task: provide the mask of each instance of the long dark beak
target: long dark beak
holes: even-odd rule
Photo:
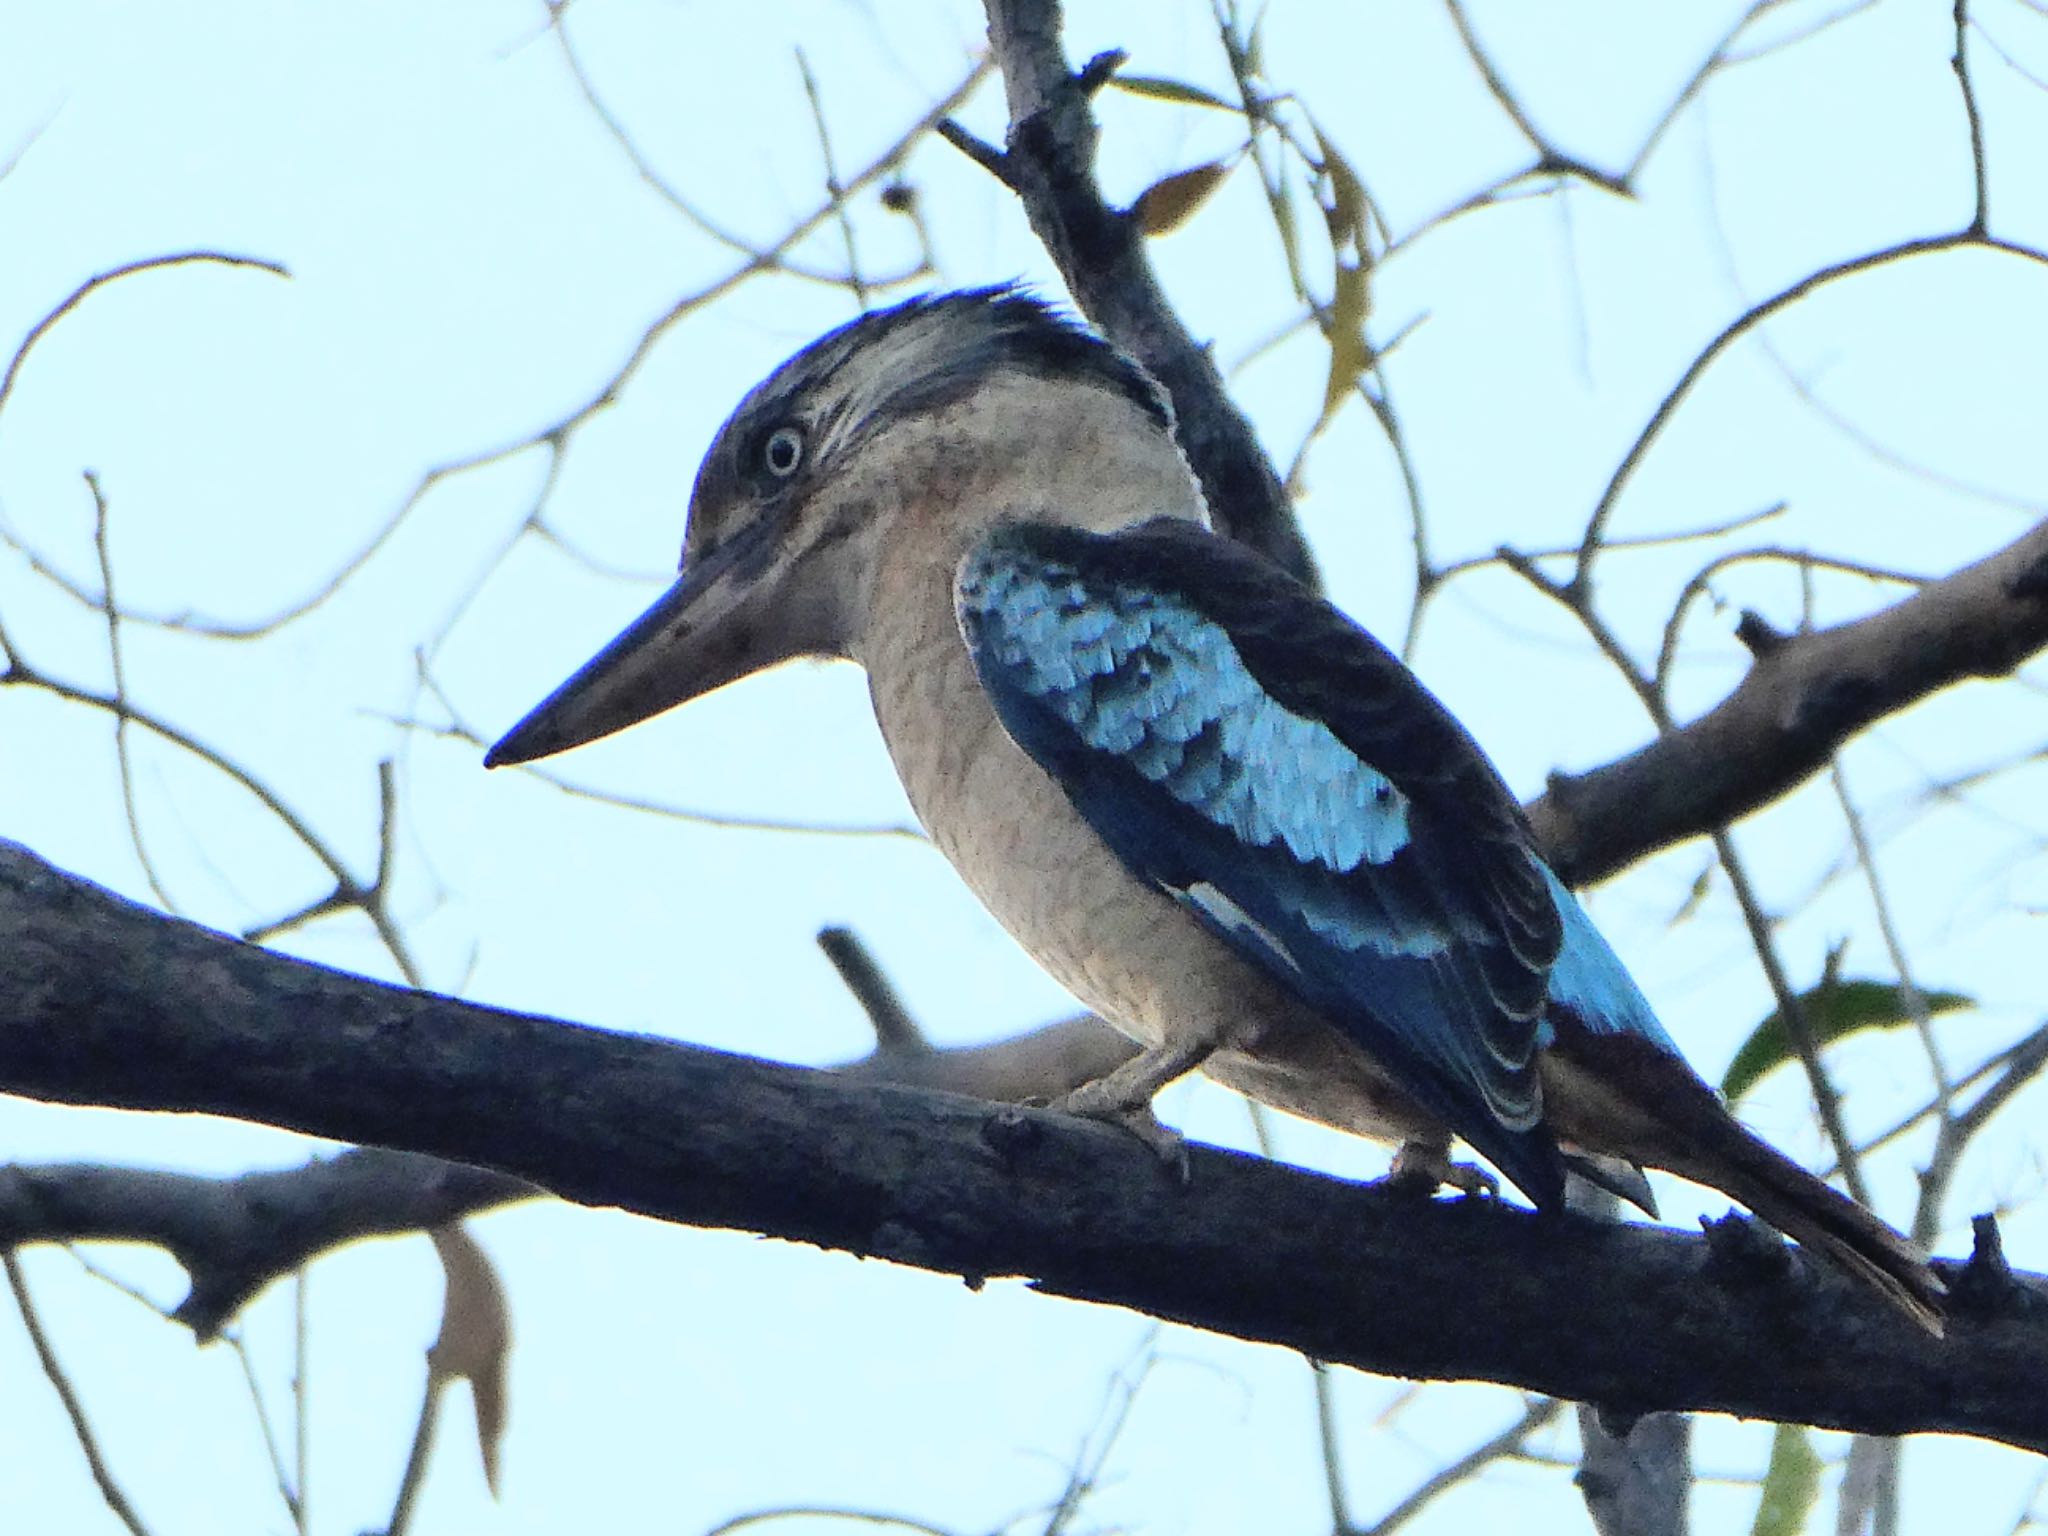
[[[781,657],[762,655],[761,641],[778,584],[764,568],[774,543],[772,526],[757,525],[741,531],[704,560],[692,564],[650,608],[496,743],[485,756],[485,767],[519,764],[549,756],[601,739],[729,683]]]

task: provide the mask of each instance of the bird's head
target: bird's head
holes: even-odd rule
[[[858,647],[880,562],[913,557],[950,566],[979,530],[1002,520],[1032,516],[1108,528],[1166,513],[1200,516],[1200,500],[1172,442],[1172,412],[1156,382],[1125,354],[1022,292],[996,288],[921,298],[863,316],[798,352],[740,402],[703,459],[691,500],[679,578],[649,609],[489,750],[488,767],[530,761],[588,743],[794,656],[848,656]]]

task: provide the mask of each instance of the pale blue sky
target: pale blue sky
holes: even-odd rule
[[[25,5],[0,3],[0,157],[28,146],[0,189],[0,333],[6,349],[83,278],[124,261],[198,246],[285,262],[293,278],[204,266],[147,274],[99,293],[40,344],[0,420],[0,518],[16,539],[87,589],[98,585],[85,467],[102,477],[123,603],[246,623],[303,599],[391,515],[425,470],[538,432],[599,389],[663,308],[736,264],[646,189],[579,96],[538,5]],[[917,843],[724,831],[581,803],[392,720],[437,712],[416,690],[415,647],[445,629],[433,675],[478,730],[502,730],[642,605],[673,560],[695,459],[737,397],[786,353],[853,311],[843,292],[765,279],[670,333],[613,408],[576,434],[547,505],[552,525],[637,580],[600,578],[531,536],[498,559],[543,484],[539,452],[442,482],[329,605],[257,644],[128,632],[132,692],[269,782],[367,874],[375,858],[376,762],[397,755],[404,796],[397,905],[430,985],[495,1003],[815,1063],[863,1052],[864,1023],[811,941],[827,922],[858,929],[936,1039],[995,1038],[1069,1006]],[[503,1270],[517,1326],[503,1502],[491,1504],[464,1436],[447,1433],[417,1530],[696,1532],[749,1507],[813,1503],[883,1508],[974,1531],[1052,1497],[1146,1320],[760,1241],[536,1204],[475,1224]],[[1744,306],[1820,264],[1965,220],[1970,176],[1946,8],[1885,0],[1821,36],[1718,77],[1666,135],[1630,203],[1581,188],[1463,218],[1390,259],[1375,284],[1375,338],[1416,325],[1389,363],[1442,557],[1572,542],[1624,447],[1699,347]],[[1768,540],[1939,573],[2015,537],[2048,493],[2037,415],[2048,384],[2048,284],[2018,261],[1971,253],[1889,270],[1796,309],[1716,365],[1634,480],[1613,526],[1624,537],[1699,527],[1788,501]],[[569,29],[597,87],[659,172],[729,229],[766,241],[816,206],[823,180],[792,47],[811,60],[843,173],[863,165],[968,70],[981,17],[959,2],[758,6],[578,0]],[[2037,1016],[2039,776],[2012,776],[1961,809],[1914,811],[1923,784],[2040,745],[2048,718],[2036,693],[2008,688],[1945,695],[1849,754],[1921,981],[1984,999],[1944,1036],[1967,1067]],[[1295,1357],[1170,1329],[1090,1523],[1198,1536],[1327,1528],[1307,1371]],[[1400,233],[1526,158],[1434,5],[1273,3],[1266,59],[1363,173]],[[235,1366],[42,1251],[28,1267],[128,1490],[160,1533],[284,1529]],[[803,666],[750,682],[559,765],[578,782],[724,813],[868,824],[906,817],[851,669]],[[1525,791],[1639,744],[1648,725],[1582,636],[1513,576],[1488,572],[1456,585],[1429,613],[1415,661]],[[389,1513],[440,1289],[429,1245],[419,1238],[356,1247],[313,1271],[313,1503],[320,1532],[357,1532]],[[1563,149],[1618,168],[1740,6],[1491,3],[1471,11],[1530,111]],[[1161,275],[1284,463],[1321,404],[1323,347],[1305,335],[1244,362],[1290,315],[1265,204],[1244,167],[1186,231],[1154,244]],[[1707,855],[1687,846],[1596,893],[1591,905],[1702,1072],[1716,1077],[1767,997],[1725,888],[1672,926]],[[212,770],[143,742],[138,795],[150,851],[188,916],[238,930],[321,895],[320,871]],[[122,822],[107,720],[11,689],[0,695],[0,832],[130,895],[147,892]],[[1393,462],[1355,404],[1309,459],[1303,514],[1339,601],[1390,639],[1406,624],[1411,562]],[[1397,1383],[1340,1378],[1347,1467],[1363,1520],[1517,1412],[1498,1388],[1435,1388],[1384,1425]],[[0,1157],[86,1157],[222,1170],[303,1157],[298,1138],[213,1121],[57,1111],[0,1102]],[[15,1326],[0,1321],[0,1478],[22,1529],[112,1530]],[[912,161],[946,283],[1052,278],[1007,193],[941,143]],[[2048,243],[2048,95],[1975,39],[1999,232]],[[1118,200],[1238,142],[1232,118],[1105,94],[1104,183]],[[2035,1472],[2018,1454],[1947,1444],[1909,1458],[1908,1511],[1958,1533],[2008,1529]],[[1227,83],[1205,7],[1076,5],[1069,54],[1123,45],[1136,72]],[[32,662],[84,685],[108,681],[104,625],[0,548],[0,616]],[[1841,857],[1847,835],[1823,785],[1754,820],[1739,836],[1775,906],[1797,906]],[[1446,1501],[1420,1528],[1584,1528],[1566,1473],[1518,1466]],[[1639,655],[1707,548],[1613,556],[1601,596]],[[1801,979],[1843,938],[1855,971],[1884,968],[1862,884],[1836,880],[1782,935]],[[2037,1191],[2027,1098],[1964,1168],[1953,1216]],[[1857,1125],[1879,1127],[1923,1092],[1919,1058],[1888,1041],[1841,1053]],[[1700,606],[1681,656],[1680,708],[1703,708],[1742,674],[1732,612]],[[1989,35],[2035,76],[2048,75],[2048,21],[2015,0],[1977,8]],[[293,953],[389,975],[365,923],[340,918],[291,934]],[[1745,1106],[1759,1129],[1804,1156],[1821,1142],[1789,1074]],[[1244,1144],[1242,1104],[1192,1084],[1162,1106],[1196,1136]],[[1715,591],[1789,627],[1803,599],[1789,573],[1734,574]],[[290,1311],[276,1293],[247,1319],[269,1391],[283,1397]],[[863,265],[884,274],[915,258],[908,231],[867,202],[858,221]],[[1287,1155],[1366,1175],[1383,1153],[1290,1124]],[[1706,1422],[1701,1467],[1753,1472],[1766,1430]],[[182,1282],[162,1256],[117,1252],[107,1262],[169,1302]],[[1852,430],[1976,496],[1880,461],[1793,391],[1795,378]],[[1814,593],[1823,618],[1868,610],[1883,590],[1829,578]],[[1698,1529],[1746,1523],[1754,1494],[1704,1487]],[[1890,1216],[1908,1211],[1911,1147],[1874,1168]],[[2015,1260],[2048,1267],[2048,1233],[2027,1213],[2007,1227]],[[998,137],[1001,92],[986,88],[960,115]],[[1830,8],[1793,4],[1754,44],[1799,31]],[[1721,1204],[1671,1188],[1669,1220]],[[842,261],[831,227],[803,255]]]

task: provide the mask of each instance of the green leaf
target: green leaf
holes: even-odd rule
[[[1897,1027],[1912,1021],[1902,989],[1896,983],[1863,979],[1824,981],[1799,999],[1818,1044],[1824,1046],[1865,1030]],[[1720,1089],[1732,1103],[1776,1066],[1798,1058],[1781,1015],[1775,1011],[1754,1030],[1731,1062]],[[1943,1014],[1974,1006],[1974,999],[1954,992],[1922,991],[1922,998],[1931,1016]]]
[[[1762,1495],[1751,1536],[1800,1536],[1818,1497],[1822,1462],[1812,1443],[1809,1431],[1800,1426],[1781,1424],[1776,1427],[1770,1459],[1762,1486]]]
[[[1210,108],[1242,115],[1242,107],[1196,85],[1167,78],[1120,73],[1112,76],[1107,83],[1113,88],[1137,96],[1184,105]]]

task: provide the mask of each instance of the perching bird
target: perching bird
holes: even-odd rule
[[[491,749],[487,764],[523,763],[589,742],[799,655],[848,657],[865,667],[883,737],[912,804],[934,841],[1003,926],[1063,985],[1144,1047],[1131,1062],[1070,1096],[1066,1108],[1157,1130],[1148,1106],[1160,1087],[1196,1067],[1256,1100],[1401,1146],[1404,1168],[1472,1188],[1448,1148],[1460,1136],[1545,1211],[1562,1206],[1568,1161],[1648,1205],[1645,1165],[1723,1190],[1938,1333],[1940,1284],[1912,1246],[1868,1212],[1745,1131],[1687,1065],[1621,963],[1537,850],[1520,807],[1472,738],[1390,651],[1276,567],[1217,533],[1176,441],[1171,406],[1147,372],[1101,338],[1015,290],[988,290],[917,299],[855,320],[796,354],[741,402],[704,459],[691,501],[680,578],[653,607]]]

